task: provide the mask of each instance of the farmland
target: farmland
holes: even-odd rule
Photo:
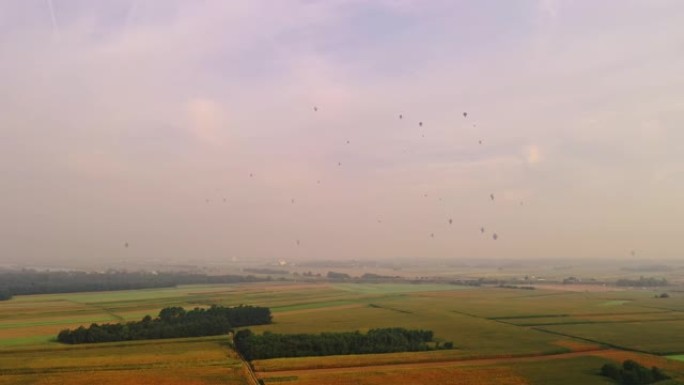
[[[437,341],[453,341],[455,349],[409,353],[268,359],[252,362],[256,375],[267,384],[377,384],[381,383],[510,384],[580,383],[585,384],[610,384],[596,373],[602,364],[631,357],[647,364],[663,367],[678,379],[684,378],[684,362],[659,356],[666,353],[674,356],[684,354],[684,342],[679,336],[684,335],[684,293],[674,293],[667,299],[656,298],[650,291],[562,291],[549,289],[525,290],[433,284],[377,284],[305,282],[270,282],[226,285],[199,285],[129,291],[18,296],[9,301],[0,302],[0,384],[143,384],[250,384],[246,365],[231,349],[228,336],[70,346],[55,343],[55,336],[62,329],[97,323],[138,320],[146,314],[155,315],[165,306],[201,307],[213,304],[228,306],[244,304],[271,307],[274,323],[250,328],[255,332],[300,333],[366,331],[372,328],[397,327],[432,330]]]

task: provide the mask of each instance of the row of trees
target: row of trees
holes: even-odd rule
[[[530,290],[534,290],[537,289],[533,286],[524,286],[504,284],[501,284],[497,287],[501,288],[512,289]]]
[[[396,279],[403,279],[398,276],[388,276],[370,273],[366,273],[359,277],[352,277],[346,273],[337,272],[333,271],[329,271],[326,276],[328,279],[335,280],[348,280],[352,279],[363,281],[391,280]]]
[[[650,369],[641,365],[633,360],[626,360],[621,367],[613,363],[604,364],[601,370],[601,374],[614,380],[620,384],[629,385],[641,385],[650,384],[671,378],[661,371],[662,370],[654,366]]]
[[[364,334],[357,331],[353,332],[310,334],[278,334],[267,332],[257,336],[248,329],[237,332],[235,336],[235,345],[239,352],[248,360],[287,357],[340,355],[422,351],[434,349],[428,344],[433,338],[433,332],[428,330],[409,330],[402,328],[384,328],[382,329],[373,329]],[[449,342],[442,346],[448,349],[453,348],[453,344]]]
[[[351,279],[350,275],[346,273],[335,272],[333,271],[329,271],[326,276],[328,279],[337,280],[347,280]]]
[[[0,271],[0,300],[10,298],[15,295],[62,293],[96,291],[129,290],[151,288],[172,287],[185,284],[212,284],[262,281],[265,279],[252,276],[230,275],[221,275],[213,276],[201,274],[172,273],[130,272],[109,271],[101,273],[72,271],[47,271],[21,270],[19,271]]]
[[[0,301],[7,300],[11,299],[13,296],[11,292],[9,290],[0,288]]]
[[[246,268],[242,270],[246,273],[261,274],[286,275],[290,273],[288,270],[277,269],[267,268]]]
[[[654,287],[667,286],[668,282],[665,278],[647,277],[642,276],[638,279],[626,279],[628,278],[619,279],[615,282],[617,286],[637,287]]]
[[[199,308],[187,311],[181,307],[168,307],[161,310],[157,318],[152,318],[148,315],[138,322],[107,324],[92,324],[87,328],[82,326],[74,330],[66,329],[61,331],[57,338],[59,342],[70,344],[106,342],[152,339],[208,336],[225,334],[232,331],[233,327],[268,324],[272,321],[270,309],[264,307],[240,306],[231,308],[214,305],[207,309]]]

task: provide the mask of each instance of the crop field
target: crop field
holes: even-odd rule
[[[265,384],[291,384],[312,385],[316,384],[347,385],[414,384],[438,384],[461,385],[493,384],[512,385],[528,385],[526,379],[509,368],[497,367],[483,369],[479,367],[462,368],[458,367],[432,367],[428,369],[419,367],[398,367],[396,368],[364,368],[360,370],[344,370],[323,372],[317,371],[304,372],[298,375],[268,377],[264,378]]]
[[[285,382],[301,384],[325,383],[342,384],[379,384],[386,380],[392,379],[389,383],[407,384],[418,383],[463,384],[549,384],[552,378],[554,384],[566,385],[585,384],[611,384],[596,374],[603,363],[607,362],[605,358],[589,355],[578,356],[572,353],[561,357],[552,356],[505,359],[485,359],[448,362],[433,362],[403,365],[381,365],[357,368],[321,369],[267,373],[262,376],[266,384]]]
[[[205,338],[190,340],[169,340],[152,343],[143,342],[113,343],[101,345],[83,345],[71,347],[47,346],[42,349],[27,349],[0,353],[0,384],[94,384],[130,384],[137,383],[174,384],[246,384],[244,364],[227,345],[226,338]]]
[[[566,335],[570,335],[601,343],[609,344],[618,347],[657,354],[673,354],[682,352],[684,348],[684,320],[676,321],[662,321],[615,323],[579,324],[543,326],[542,329]]]
[[[155,316],[165,306],[193,307],[246,304],[271,307],[275,323],[251,328],[254,332],[305,333],[362,330],[383,327],[401,327],[433,330],[437,342],[453,342],[454,349],[423,352],[346,356],[284,358],[254,361],[255,374],[267,384],[452,384],[608,384],[597,372],[602,364],[631,357],[643,362],[660,366],[679,379],[684,378],[684,362],[677,360],[684,352],[684,293],[672,293],[668,299],[654,298],[656,293],[648,291],[563,291],[547,289],[521,290],[486,287],[479,288],[431,284],[385,284],[268,282],[230,285],[203,285],[131,291],[20,296],[0,303],[0,384],[252,384],[246,366],[231,348],[228,337],[213,337],[68,346],[55,342],[56,334],[62,329],[98,323],[138,320],[148,314]],[[658,354],[671,354],[671,360]]]

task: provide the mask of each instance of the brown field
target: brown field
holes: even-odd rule
[[[521,357],[502,357],[470,358],[454,359],[438,361],[398,363],[380,364],[372,359],[358,366],[353,366],[346,367],[341,365],[336,367],[301,368],[296,370],[287,369],[283,370],[259,372],[260,377],[265,378],[299,375],[303,373],[337,373],[370,372],[387,370],[414,369],[430,369],[452,367],[488,366],[495,365],[514,364],[522,362],[531,362],[568,359],[569,358],[585,356],[586,352],[574,352],[570,353],[565,353],[541,356],[537,355],[533,355]]]
[[[337,356],[312,357],[280,358],[264,360],[256,360],[252,363],[255,370],[262,372],[332,368],[349,367],[355,367],[398,364],[432,362],[442,362],[468,358],[466,354],[461,352],[445,350],[439,351],[400,353],[375,354],[361,355]]]
[[[384,385],[388,384],[405,385],[437,384],[456,385],[483,385],[487,384],[512,385],[525,385],[529,383],[524,378],[511,369],[498,367],[489,368],[485,371],[475,368],[458,368],[443,367],[427,370],[420,368],[399,368],[395,370],[374,370],[370,368],[361,371],[337,373],[304,373],[294,377],[282,377],[264,378],[265,384],[278,384],[317,385],[323,384],[330,385]]]
[[[416,385],[440,383],[449,384],[498,384],[502,383],[521,384],[547,384],[553,375],[566,374],[554,380],[553,384],[610,384],[611,382],[597,375],[600,366],[604,363],[612,361],[618,364],[627,359],[633,359],[647,366],[658,366],[671,372],[680,373],[684,370],[684,363],[674,361],[659,357],[609,349],[602,349],[589,352],[579,352],[542,356],[468,359],[440,362],[411,363],[387,365],[370,365],[355,367],[346,367],[314,369],[287,370],[270,372],[261,372],[257,375],[268,384],[284,383],[303,384],[323,383],[328,384],[379,384],[383,381],[394,384],[412,384]],[[540,368],[544,369],[539,377]],[[490,372],[496,375],[487,376]]]
[[[585,352],[592,351],[601,350],[601,346],[597,344],[573,340],[560,340],[555,343],[560,346],[568,349],[574,352]]]

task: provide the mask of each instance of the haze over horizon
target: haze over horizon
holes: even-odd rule
[[[684,2],[671,0],[599,2],[551,0],[506,1],[386,0],[280,1],[0,0],[0,262],[172,259],[228,260],[232,258],[531,258],[549,257],[670,259],[683,256],[684,192]]]

